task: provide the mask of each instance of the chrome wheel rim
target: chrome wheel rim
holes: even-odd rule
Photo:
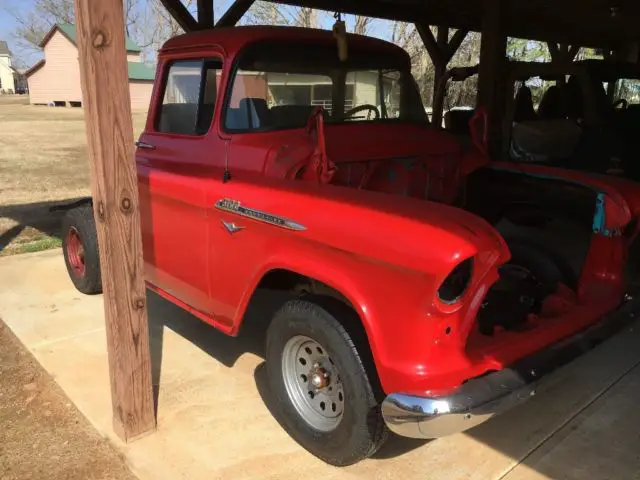
[[[333,430],[337,427],[341,420],[344,412],[344,393],[339,373],[336,366],[323,346],[315,340],[305,336],[294,336],[284,346],[282,357],[282,373],[286,390],[291,401],[300,416],[314,429],[325,432]]]

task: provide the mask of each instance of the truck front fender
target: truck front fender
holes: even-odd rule
[[[432,319],[427,318],[427,300],[433,287],[428,276],[418,271],[397,268],[346,252],[310,242],[303,242],[295,251],[280,249],[274,244],[269,257],[255,271],[243,294],[235,315],[231,334],[237,334],[251,298],[265,276],[275,270],[285,270],[323,283],[335,290],[347,299],[358,315],[362,323],[382,386],[385,391],[392,391],[402,384],[401,376],[414,374],[412,365],[401,366],[406,355],[399,355],[400,351],[410,352],[414,349],[424,350],[429,342],[427,337],[417,341],[413,336],[413,332],[437,327],[444,332],[447,327]],[[406,358],[412,358],[411,352]]]

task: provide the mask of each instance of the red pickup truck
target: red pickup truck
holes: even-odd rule
[[[626,322],[631,305],[624,277],[628,248],[638,232],[640,187],[621,179],[532,165],[490,161],[486,153],[482,110],[472,118],[468,143],[430,125],[405,51],[385,41],[353,35],[347,36],[348,56],[341,60],[332,32],[284,27],[236,27],[191,33],[169,40],[159,53],[158,73],[145,130],[140,137],[136,154],[146,275],[149,288],[231,336],[241,333],[246,308],[258,289],[285,290],[293,295],[267,323],[266,348],[267,370],[282,426],[305,448],[332,465],[348,465],[374,454],[390,430],[408,437],[435,438],[463,431],[529,398],[547,375],[596,344]],[[90,205],[79,205],[67,216],[64,252],[70,275],[81,292],[100,291],[98,252]]]

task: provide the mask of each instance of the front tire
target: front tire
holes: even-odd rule
[[[353,464],[374,454],[386,439],[387,430],[382,418],[380,408],[360,356],[349,334],[336,318],[334,314],[344,314],[343,309],[335,310],[307,300],[293,300],[285,304],[274,317],[267,332],[266,353],[266,364],[270,387],[275,397],[278,418],[285,430],[300,444],[311,453],[329,464],[340,466]],[[354,313],[345,308],[347,314]]]
[[[68,273],[77,290],[85,294],[97,294],[102,292],[101,272],[96,227],[92,207],[88,205],[72,209],[66,215],[63,221],[63,252]]]

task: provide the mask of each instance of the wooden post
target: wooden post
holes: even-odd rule
[[[206,29],[213,28],[214,24],[214,17],[213,0],[197,0],[198,16],[198,25],[200,29]]]
[[[489,150],[492,155],[497,155],[500,150],[500,144],[502,123],[501,119],[505,109],[504,87],[501,83],[504,79],[504,68],[506,53],[506,36],[504,32],[502,20],[502,5],[500,0],[484,0],[483,5],[483,16],[479,74],[478,81],[478,105],[485,108],[488,116],[488,132]]]
[[[91,171],[91,183],[99,247],[103,289],[114,430],[121,439],[128,441],[154,430],[155,422],[145,285],[144,279],[137,177],[134,159],[134,143],[126,58],[122,0],[75,0],[76,24],[84,110]]]
[[[448,49],[448,45],[449,27],[441,25],[437,27],[437,47],[440,52],[439,61],[434,63],[434,79],[433,86],[432,107],[435,112],[436,106],[436,101],[438,97],[438,90],[440,86],[441,80],[444,76],[446,72],[447,65],[450,59]]]

